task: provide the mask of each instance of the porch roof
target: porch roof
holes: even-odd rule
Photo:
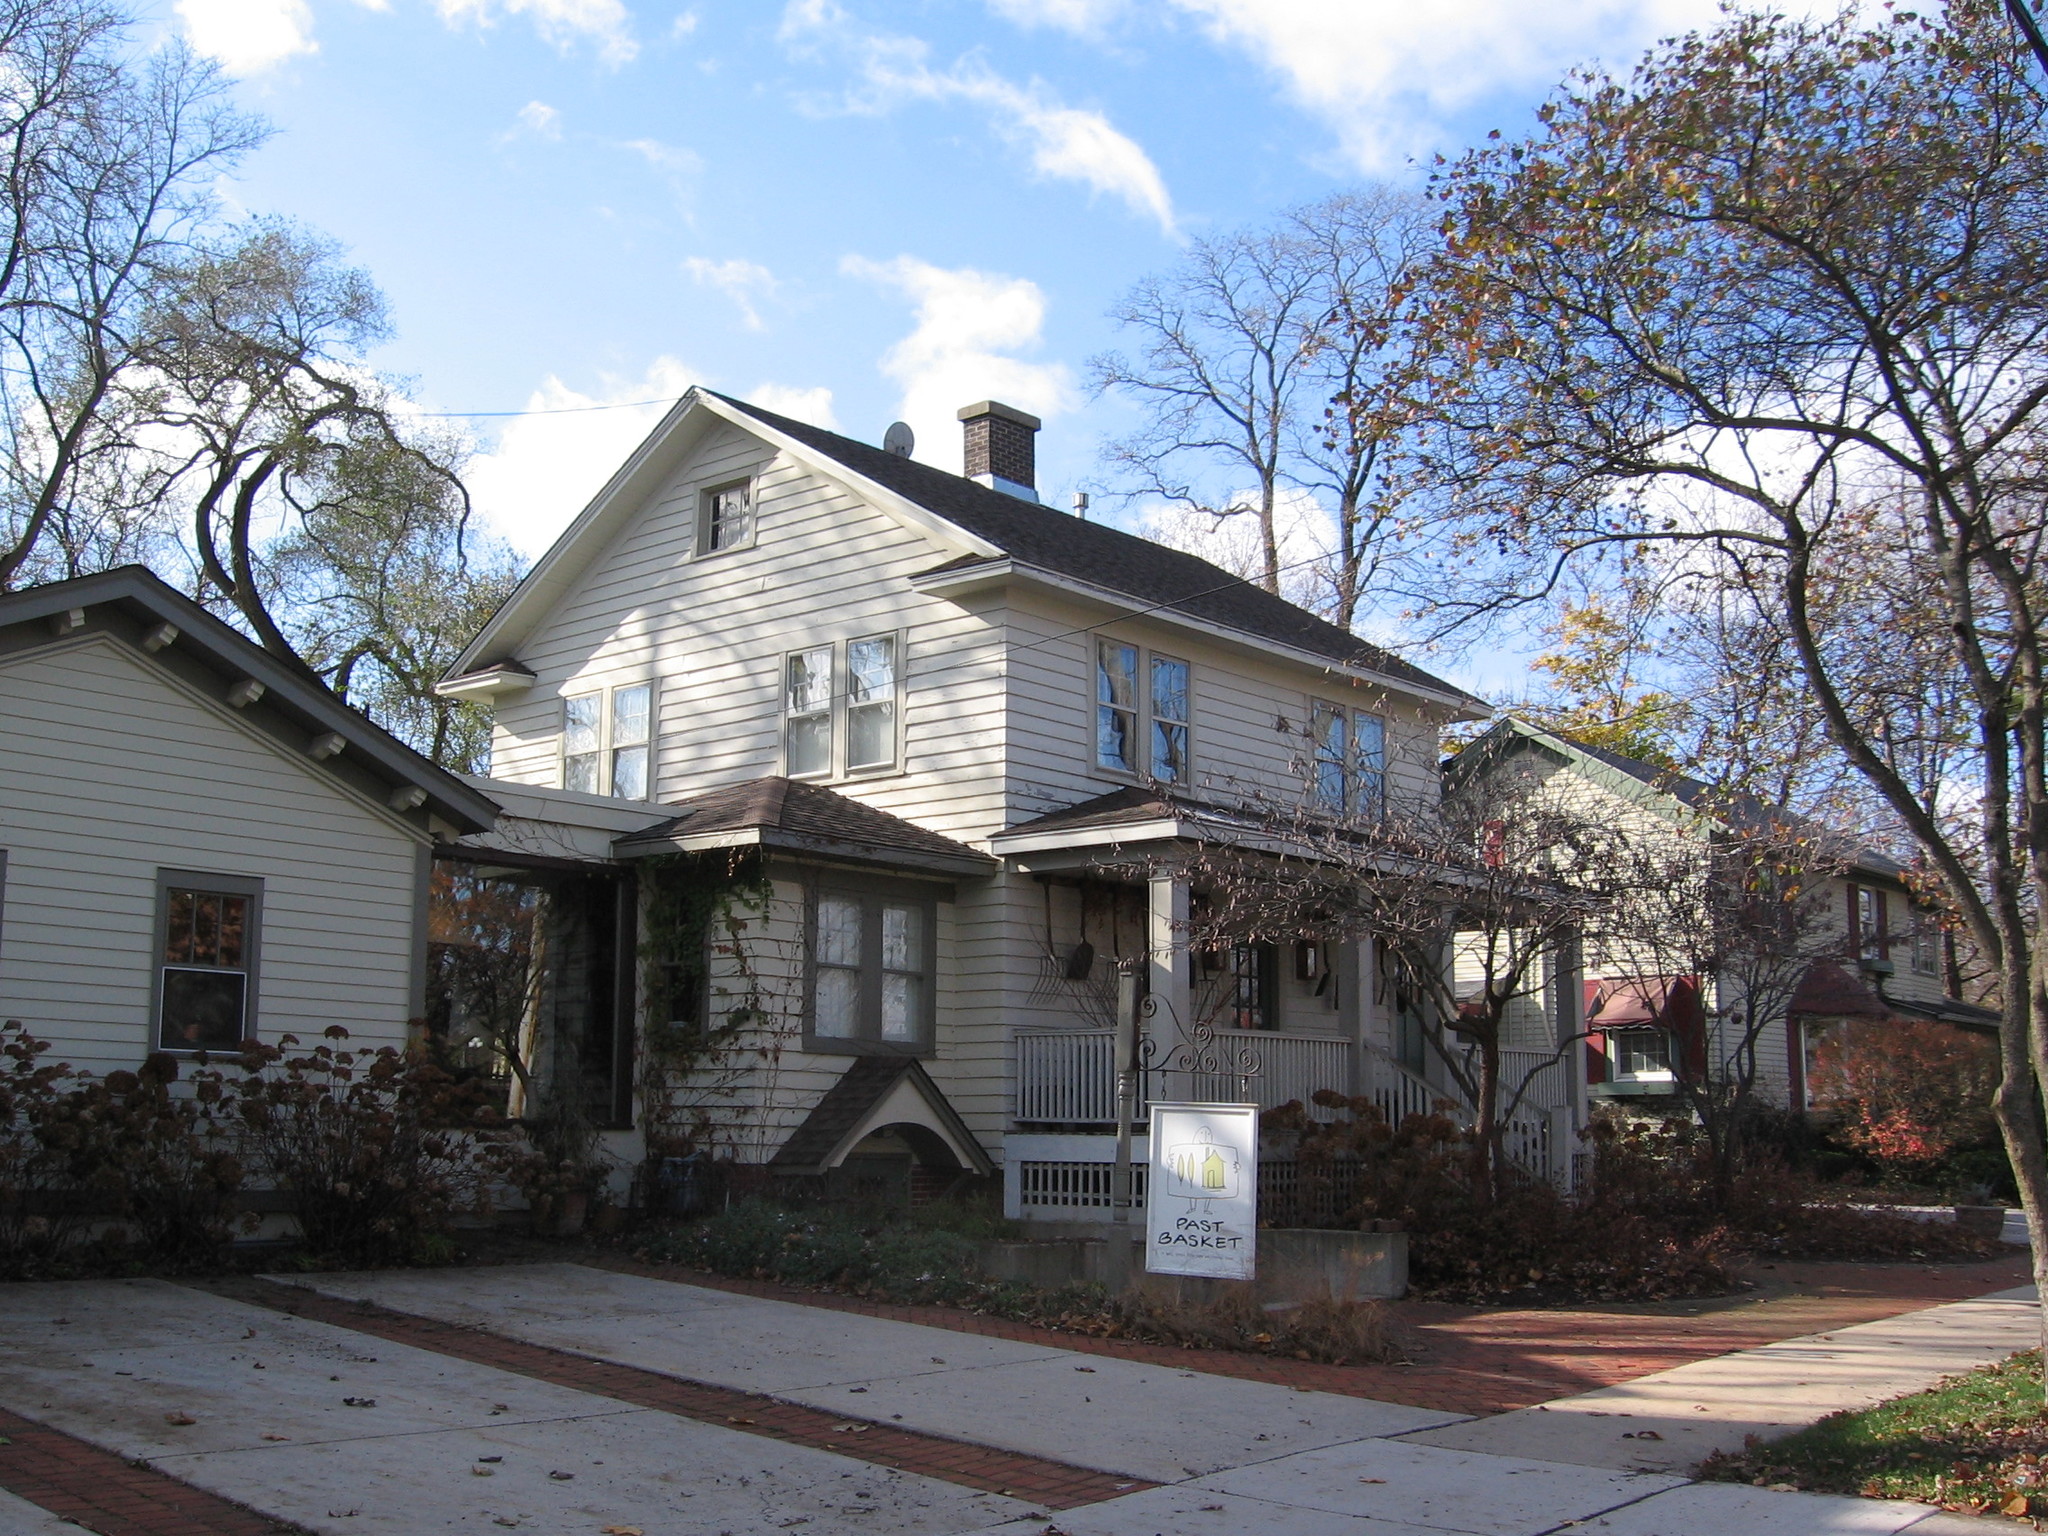
[[[1259,829],[1245,816],[1154,787],[1126,786],[1021,823],[991,838],[991,847],[1001,855],[1179,840],[1240,842],[1260,836]]]
[[[677,804],[670,819],[617,838],[612,847],[619,858],[741,847],[854,863],[911,873],[969,877],[993,874],[998,861],[970,847],[820,785],[778,776],[745,781]]]
[[[1832,1017],[1891,1018],[1895,1009],[1862,981],[1833,961],[1817,960],[1808,965],[1795,990],[1787,1010],[1789,1014]]]

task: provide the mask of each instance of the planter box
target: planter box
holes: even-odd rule
[[[1261,1229],[1258,1234],[1258,1293],[1262,1301],[1283,1305],[1324,1298],[1355,1300],[1394,1298],[1407,1293],[1409,1246],[1407,1233],[1308,1229]],[[1110,1283],[1110,1236],[1075,1237],[1040,1240],[989,1240],[977,1244],[977,1266],[986,1277],[1051,1289],[1078,1283]],[[1131,1273],[1143,1274],[1143,1236],[1134,1231],[1128,1239],[1133,1251]]]

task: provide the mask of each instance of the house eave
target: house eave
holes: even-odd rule
[[[749,848],[798,860],[812,859],[894,872],[947,878],[987,878],[999,869],[999,860],[985,856],[954,856],[932,851],[891,848],[804,835],[771,828],[745,827],[692,834],[630,835],[614,840],[614,854],[624,860],[670,853],[690,853]]]
[[[433,690],[437,696],[462,700],[492,701],[500,697],[530,689],[537,681],[535,674],[517,662],[502,662],[446,679],[436,684]]]
[[[1029,585],[1111,609],[1120,617],[1146,620],[1195,634],[1235,649],[1435,705],[1448,711],[1450,720],[1475,721],[1490,717],[1491,707],[1469,695],[1433,689],[1357,664],[1344,662],[1162,605],[1144,605],[1115,589],[1065,576],[1006,555],[966,565],[925,572],[909,578],[913,590],[954,600],[1012,584]]]

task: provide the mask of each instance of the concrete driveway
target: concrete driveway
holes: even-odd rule
[[[83,1442],[79,1450],[174,1479],[231,1508],[324,1533],[533,1530],[678,1536],[884,1532],[947,1536],[994,1530],[1077,1536],[1535,1536],[1566,1529],[1616,1536],[1724,1536],[1730,1532],[1931,1536],[1953,1523],[1920,1507],[1687,1484],[1672,1466],[1643,1469],[1603,1408],[1465,1422],[1443,1413],[898,1322],[559,1263],[494,1269],[292,1277],[248,1301],[151,1280],[0,1287],[0,1407]],[[2013,1297],[1988,1321],[1924,1311],[1904,1347],[1936,1341],[1943,1361],[2007,1348],[2033,1307]],[[1904,1361],[1899,1344],[1853,1340],[1841,1348],[1860,1362],[1895,1357],[1891,1373],[1864,1371],[1858,1391],[1932,1361]],[[44,1508],[0,1501],[0,1531],[50,1536]],[[1745,1394],[1773,1390],[1746,1353],[1728,1358]],[[10,1488],[8,1449],[0,1446],[0,1489]],[[1771,1346],[1810,1374],[1811,1357]],[[1702,1393],[1704,1380],[1659,1390]]]

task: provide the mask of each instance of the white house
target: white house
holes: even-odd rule
[[[1842,1020],[1918,1020],[1986,1034],[1999,1026],[1997,1012],[1946,995],[1942,935],[1925,902],[1912,896],[1905,867],[1879,851],[1703,781],[1507,717],[1467,746],[1446,768],[1453,788],[1488,773],[1530,772],[1593,819],[1646,839],[1669,838],[1705,859],[1715,840],[1785,825],[1810,832],[1829,867],[1803,934],[1787,936],[1793,967],[1762,995],[1754,1042],[1756,1095],[1779,1108],[1809,1108],[1807,1072],[1812,1047],[1827,1030]],[[1594,1100],[1620,1100],[1669,1111],[1684,1074],[1712,1069],[1721,1074],[1750,1029],[1742,1019],[1741,982],[1707,972],[1645,976],[1627,946],[1603,948],[1595,938],[1583,958],[1587,1093]]]
[[[993,402],[963,409],[965,473],[958,475],[699,389],[682,400],[599,493],[466,651],[441,687],[495,705],[492,794],[508,806],[507,823],[451,852],[473,872],[625,870],[659,853],[758,849],[772,880],[772,901],[709,957],[708,1014],[747,1008],[744,1051],[656,1102],[615,1087],[615,1124],[690,1116],[725,1156],[810,1173],[869,1157],[911,1159],[934,1175],[1003,1166],[1013,1207],[1036,1214],[1103,1203],[1111,1119],[1108,1027],[1118,958],[1141,961],[1166,1047],[1202,1032],[1216,1059],[1157,1088],[1277,1102],[1393,1078],[1394,1020],[1369,947],[1188,954],[1189,881],[1171,868],[1174,850],[1232,831],[1224,806],[1248,792],[1349,806],[1436,794],[1438,731],[1485,708],[1465,692],[1205,561],[1041,505],[1032,489],[1035,418]]]
[[[498,809],[487,796],[397,742],[296,665],[273,657],[141,568],[129,567],[0,596],[0,1014],[54,1045],[53,1058],[100,1072],[137,1066],[152,1051],[186,1052],[345,1026],[358,1046],[404,1045],[426,988],[428,875],[434,848],[492,825]]]

